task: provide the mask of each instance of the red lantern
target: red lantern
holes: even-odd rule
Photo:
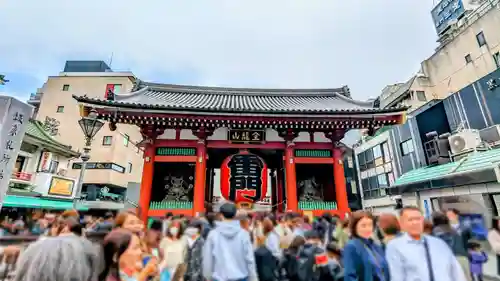
[[[227,157],[223,162],[221,168],[221,195],[227,200],[237,203],[243,202],[254,203],[262,200],[265,198],[267,191],[268,179],[267,166],[263,159],[260,157],[247,151],[240,151],[239,153]]]

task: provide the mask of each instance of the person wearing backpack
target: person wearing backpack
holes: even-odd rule
[[[300,249],[297,255],[297,276],[298,281],[329,281],[334,280],[331,274],[330,268],[328,264],[328,256],[322,246],[322,237],[315,231],[308,231],[304,234],[305,240],[305,244]]]
[[[448,218],[445,213],[439,212],[435,212],[432,216],[433,228],[432,235],[441,239],[448,245],[457,259],[461,266],[467,279],[467,280],[471,280],[471,276],[470,272],[468,255],[467,244],[468,242],[466,236],[456,230],[452,227]]]

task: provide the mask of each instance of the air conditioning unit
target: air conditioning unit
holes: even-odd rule
[[[455,134],[450,136],[448,139],[450,145],[450,149],[453,156],[454,155],[464,153],[469,151],[474,150],[481,145],[481,140],[480,135],[478,130],[472,130],[464,130]]]
[[[500,145],[500,125],[494,125],[481,130],[479,132],[482,141],[488,144],[489,146],[494,147]]]

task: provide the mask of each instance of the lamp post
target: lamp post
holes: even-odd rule
[[[92,109],[87,117],[82,117],[78,122],[84,134],[85,140],[85,147],[83,148],[83,152],[80,156],[82,162],[75,195],[73,203],[73,206],[76,210],[79,199],[80,200],[86,166],[87,163],[90,159],[91,142],[95,136],[105,123],[97,119],[98,116],[96,110]]]

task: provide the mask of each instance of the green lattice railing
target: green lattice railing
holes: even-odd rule
[[[156,148],[156,155],[161,156],[195,156],[196,154],[196,149],[194,148],[181,148],[163,147],[160,147]]]
[[[311,201],[300,201],[298,204],[299,209],[302,210],[336,210],[337,208],[337,203],[335,202],[331,202]]]
[[[150,205],[150,209],[155,210],[175,209],[192,209],[193,207],[193,202],[189,201],[162,201],[158,202],[151,202]]]
[[[310,150],[302,149],[298,149],[296,150],[295,151],[295,157],[308,157],[327,158],[332,157],[332,153],[331,150],[326,150],[328,149],[322,150]]]

